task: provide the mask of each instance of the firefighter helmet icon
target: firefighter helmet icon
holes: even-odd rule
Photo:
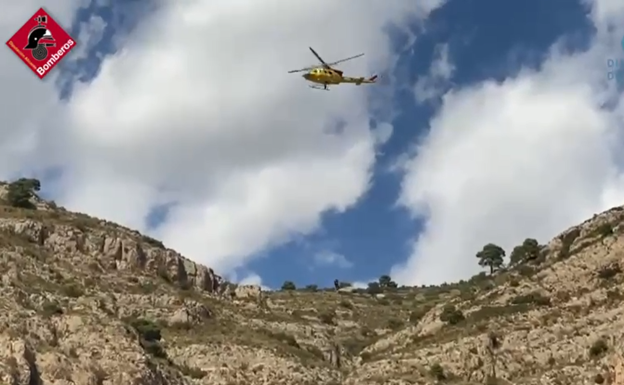
[[[24,49],[27,50],[31,50],[33,58],[39,61],[46,59],[48,55],[47,47],[55,46],[54,38],[46,26],[47,22],[47,16],[37,16],[34,20],[39,24],[33,28],[32,28],[28,36],[28,43]]]

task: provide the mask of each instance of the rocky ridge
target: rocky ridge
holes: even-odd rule
[[[616,207],[562,233],[541,249],[540,260],[509,267],[490,275],[479,274],[468,281],[432,287],[387,288],[377,294],[351,289],[307,289],[264,292],[257,286],[237,286],[225,282],[209,268],[190,261],[152,238],[115,224],[59,208],[34,196],[34,208],[16,208],[7,202],[7,185],[0,187],[0,307],[0,384],[22,385],[170,385],[193,384],[230,385],[277,385],[470,384],[601,384],[624,385],[624,293],[622,268],[624,263],[624,207]]]

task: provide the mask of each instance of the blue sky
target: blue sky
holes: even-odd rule
[[[233,273],[239,279],[250,274],[260,276],[264,286],[277,288],[287,279],[299,285],[316,284],[330,287],[334,279],[353,282],[365,282],[400,268],[411,256],[425,259],[418,248],[419,236],[425,236],[426,221],[436,224],[437,212],[446,213],[446,208],[436,212],[436,196],[430,197],[431,191],[421,191],[412,205],[399,204],[405,196],[410,180],[404,163],[406,158],[418,159],[423,141],[434,140],[449,113],[451,101],[441,98],[444,94],[476,89],[491,81],[499,85],[523,78],[525,73],[550,73],[557,77],[557,66],[549,66],[553,45],[558,44],[560,54],[569,57],[587,52],[596,41],[597,24],[589,16],[590,7],[578,1],[564,0],[508,2],[492,0],[450,0],[432,12],[425,21],[413,22],[401,28],[386,28],[399,61],[384,78],[394,79],[392,88],[382,85],[360,90],[373,98],[384,96],[385,107],[394,111],[392,136],[377,147],[370,188],[334,205],[348,209],[332,209],[332,203],[322,207],[319,223],[298,225],[286,235],[275,235],[276,242],[268,242],[268,247],[256,247],[236,264]],[[98,80],[102,64],[126,48],[126,38],[134,34],[136,25],[159,10],[156,2],[112,0],[93,3],[79,10],[69,33],[88,49],[61,64],[56,84],[56,94],[69,103],[82,104],[82,97],[75,95],[76,88],[87,89]],[[475,242],[457,241],[473,248],[488,241],[498,242],[507,247],[529,235],[545,242],[564,226],[604,205],[601,200],[609,188],[601,192],[587,192],[592,196],[581,200],[592,202],[573,216],[562,215],[543,228],[530,223],[515,226],[516,219],[506,216],[501,227],[510,230],[503,234],[493,226],[487,230],[475,229]],[[113,218],[141,228],[145,231],[194,242],[179,230],[163,231],[166,222],[173,221],[171,211],[178,207],[181,195],[192,201],[201,199],[189,192],[174,194],[169,186],[159,189],[142,215],[145,225],[123,214],[124,206],[115,206]],[[62,194],[66,168],[53,166],[44,174],[46,194],[81,209],[92,203],[85,197],[70,199]],[[315,101],[317,114],[328,112],[336,91],[322,96],[303,96]],[[446,54],[449,76],[432,76],[432,69],[439,62],[441,51]],[[436,182],[436,176],[448,173],[445,163],[438,168],[412,173]],[[439,261],[441,270],[456,263],[442,254],[427,256],[427,263]],[[458,272],[447,279],[467,278],[479,268],[458,268]],[[546,201],[526,203],[528,212],[542,212]],[[511,202],[512,197],[493,204],[500,213],[512,212],[502,204]],[[538,184],[541,177],[536,174],[518,177]],[[455,241],[439,235],[431,242],[451,244]],[[477,250],[463,250],[471,265]],[[381,124],[385,117],[371,116],[373,126]],[[450,166],[462,178],[462,163]],[[302,56],[309,45],[314,42],[300,41]],[[523,212],[521,196],[513,207]],[[573,67],[573,59],[565,61],[565,71]],[[345,57],[355,52],[349,47],[344,47]],[[482,177],[472,169],[471,176],[476,180]],[[424,92],[433,90],[432,97],[423,98]],[[547,191],[555,199],[561,191]],[[457,251],[450,246],[449,253],[457,258]],[[470,195],[470,186],[458,185]],[[451,182],[444,190],[453,195]],[[335,52],[329,52],[326,58],[333,61]],[[470,232],[471,227],[467,227],[453,231]],[[271,142],[279,142],[280,137],[270,137]],[[446,280],[445,276],[436,276],[435,281]],[[414,265],[404,265],[404,269],[414,269]],[[201,238],[201,232],[188,231]],[[123,190],[113,193],[123,197]],[[527,200],[536,194],[528,192]],[[83,196],[90,190],[84,186]],[[467,217],[459,215],[459,223]],[[426,91],[418,85],[427,84]],[[452,227],[447,224],[442,233]],[[614,58],[620,54],[612,50]],[[457,102],[457,110],[464,104]]]
[[[253,261],[248,268],[260,274],[269,286],[278,287],[287,278],[301,285],[312,283],[330,286],[335,278],[349,282],[368,280],[389,272],[392,266],[406,259],[409,254],[409,242],[422,225],[422,221],[413,218],[403,209],[394,205],[399,194],[400,174],[388,172],[397,155],[406,151],[414,139],[426,131],[436,103],[421,105],[415,103],[410,89],[397,94],[396,101],[400,114],[394,122],[395,132],[390,141],[381,149],[384,155],[376,167],[374,185],[358,205],[343,214],[327,214],[323,221],[323,231],[298,242],[294,242],[265,253],[263,258]],[[450,44],[450,55],[458,70],[451,80],[454,88],[491,78],[504,79],[525,66],[538,66],[550,46],[565,34],[575,41],[571,49],[582,48],[592,31],[586,17],[587,10],[576,2],[561,0],[547,2],[536,0],[510,3],[493,0],[452,1],[434,13],[424,27],[425,31],[413,46],[402,52],[398,70],[407,84],[414,84],[420,76],[425,75],[433,59],[435,45],[446,43]],[[353,262],[351,268],[337,269],[335,265],[315,266],[310,256],[328,247]]]

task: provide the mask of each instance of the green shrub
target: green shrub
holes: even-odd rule
[[[194,379],[200,379],[204,378],[207,374],[206,372],[198,368],[193,367],[189,367],[185,365],[177,365],[178,369],[182,372],[183,375],[190,377]]]
[[[167,354],[165,350],[160,344],[158,341],[153,341],[141,340],[141,345],[145,351],[147,353],[157,358],[166,359],[168,358]]]
[[[71,284],[64,285],[61,290],[63,295],[67,297],[76,298],[78,298],[84,295],[84,290],[75,284],[71,283]]]
[[[139,340],[140,344],[146,353],[151,355],[156,358],[167,359],[168,357],[166,351],[159,342],[162,339],[160,327],[153,321],[141,318],[128,320],[129,325],[139,334]]]
[[[600,279],[609,280],[622,273],[622,271],[621,267],[617,264],[611,264],[613,265],[605,266],[603,267],[598,270],[597,275]]]
[[[390,329],[395,330],[399,329],[404,326],[404,322],[398,319],[392,318],[387,321],[387,327]]]
[[[368,288],[366,290],[368,294],[373,295],[379,294],[383,292],[383,290],[378,282],[371,282],[368,284]]]
[[[300,348],[300,346],[298,342],[294,336],[290,334],[283,332],[275,332],[268,330],[267,329],[266,333],[273,338],[281,342],[293,347]]]
[[[557,292],[555,296],[558,301],[562,303],[565,303],[571,300],[572,297],[570,293],[569,292],[561,291],[559,292]]]
[[[580,229],[576,228],[572,230],[564,235],[560,236],[559,238],[562,244],[560,251],[559,249],[558,258],[560,260],[564,260],[572,256],[571,249],[572,245],[580,235]]]
[[[410,323],[415,324],[416,324],[427,314],[430,309],[424,308],[423,309],[415,310],[410,313],[409,319]]]
[[[350,302],[346,300],[342,300],[339,305],[340,306],[344,308],[352,310],[354,307],[354,305]]]
[[[528,278],[531,277],[536,274],[536,269],[530,266],[526,265],[519,265],[517,268],[518,272],[520,275]]]
[[[57,302],[51,301],[47,301],[42,304],[42,312],[44,316],[49,317],[57,315],[61,315],[64,313],[63,310]]]
[[[598,236],[603,238],[609,236],[613,235],[614,233],[612,225],[608,223],[604,223],[596,228],[592,233],[592,235]]]
[[[398,287],[397,283],[392,280],[390,276],[386,275],[382,275],[378,280],[378,282],[379,286],[383,289],[395,289]]]
[[[591,358],[596,358],[600,357],[609,350],[608,344],[603,338],[596,340],[592,345],[589,350],[589,354]]]
[[[331,311],[326,311],[328,312],[324,312],[319,315],[319,318],[322,323],[330,325],[334,325],[335,323],[335,312]]]
[[[164,251],[165,247],[164,244],[160,241],[146,235],[142,235],[141,237],[142,241],[146,243],[159,249],[163,249]]]
[[[450,325],[455,325],[465,320],[465,316],[460,310],[456,309],[454,305],[447,305],[445,307],[440,315],[440,320]]]
[[[436,363],[430,367],[429,374],[435,379],[439,381],[445,380],[446,379],[446,375],[444,370],[440,364]]]
[[[367,339],[354,338],[343,341],[342,345],[347,352],[352,356],[358,356],[368,344]]]
[[[545,296],[538,292],[532,292],[530,293],[516,296],[511,300],[511,304],[515,305],[530,304],[540,306],[550,306],[551,302],[550,298]]]
[[[21,178],[9,184],[7,194],[7,200],[10,205],[14,207],[29,209],[36,209],[36,206],[30,202],[31,198],[36,197],[36,192],[40,191],[41,186],[40,181],[36,179]]]
[[[616,288],[611,290],[607,291],[606,295],[608,300],[614,303],[622,302],[624,299],[624,295],[619,291],[620,290]]]
[[[142,340],[149,341],[160,341],[162,337],[160,328],[156,323],[150,320],[139,318],[130,321],[130,325],[139,335]]]
[[[310,284],[312,285],[307,285],[304,290],[310,292],[317,292],[318,290],[318,286],[314,284]]]

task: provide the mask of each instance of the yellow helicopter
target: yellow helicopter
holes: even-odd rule
[[[323,86],[310,85],[311,88],[329,91],[328,85],[338,85],[344,83],[348,83],[358,85],[376,83],[377,75],[375,75],[369,78],[360,77],[358,78],[343,76],[343,72],[331,67],[337,64],[363,56],[364,53],[331,63],[326,63],[317,53],[313,48],[309,47],[310,50],[322,64],[322,66],[315,66],[307,67],[302,69],[289,71],[288,73],[307,72],[301,76],[308,81],[318,84]]]

